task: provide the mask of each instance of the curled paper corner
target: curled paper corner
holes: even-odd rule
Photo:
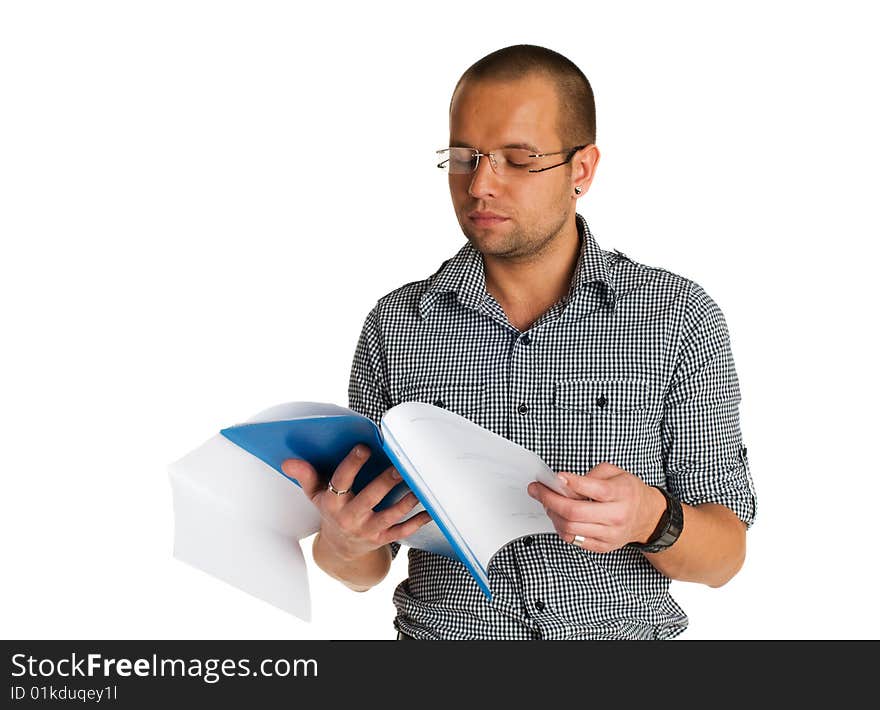
[[[218,433],[189,453],[168,465],[174,507],[174,557],[307,622],[311,622],[311,606],[307,567],[299,541],[318,531],[320,524],[319,514],[300,488],[271,467],[237,446]]]

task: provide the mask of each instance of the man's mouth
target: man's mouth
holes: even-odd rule
[[[475,224],[479,226],[489,226],[501,223],[508,220],[508,218],[502,215],[489,211],[476,211],[468,214],[469,219]]]

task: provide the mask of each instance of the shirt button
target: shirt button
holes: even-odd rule
[[[523,403],[518,406],[517,410],[520,414],[524,414],[529,411],[528,410],[528,406]]]
[[[527,547],[531,546],[533,542],[533,538],[531,536],[527,536],[522,539],[522,542],[523,546]]]
[[[446,405],[442,399],[439,399],[434,402],[434,406],[440,407],[441,408],[445,408]]]
[[[530,345],[531,341],[531,338],[529,334],[524,334],[521,339],[521,341],[522,345],[526,346]]]
[[[540,612],[544,611],[545,607],[545,603],[543,601],[539,600],[535,602],[535,606],[536,610]]]
[[[603,408],[607,405],[607,400],[604,394],[603,394],[597,399],[596,404],[600,407],[598,408]]]

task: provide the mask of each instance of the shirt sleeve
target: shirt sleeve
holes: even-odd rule
[[[367,316],[361,331],[355,350],[352,363],[348,391],[348,407],[379,425],[383,415],[391,406],[388,395],[386,371],[384,363],[381,334],[378,325],[378,303]],[[391,542],[392,558],[396,557],[401,545],[396,542]]]
[[[683,317],[676,363],[671,384],[665,399],[661,434],[668,489],[687,504],[717,503],[729,507],[749,528],[754,521],[757,500],[739,424],[740,389],[732,355],[727,324],[719,307],[698,284],[691,282]]]

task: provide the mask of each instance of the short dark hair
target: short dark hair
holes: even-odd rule
[[[450,101],[450,113],[455,94],[465,80],[513,81],[535,74],[546,76],[555,84],[560,110],[558,131],[566,146],[595,144],[596,129],[595,104],[592,88],[586,76],[572,61],[559,53],[545,47],[527,44],[518,44],[499,49],[483,57],[469,67],[457,82]]]

